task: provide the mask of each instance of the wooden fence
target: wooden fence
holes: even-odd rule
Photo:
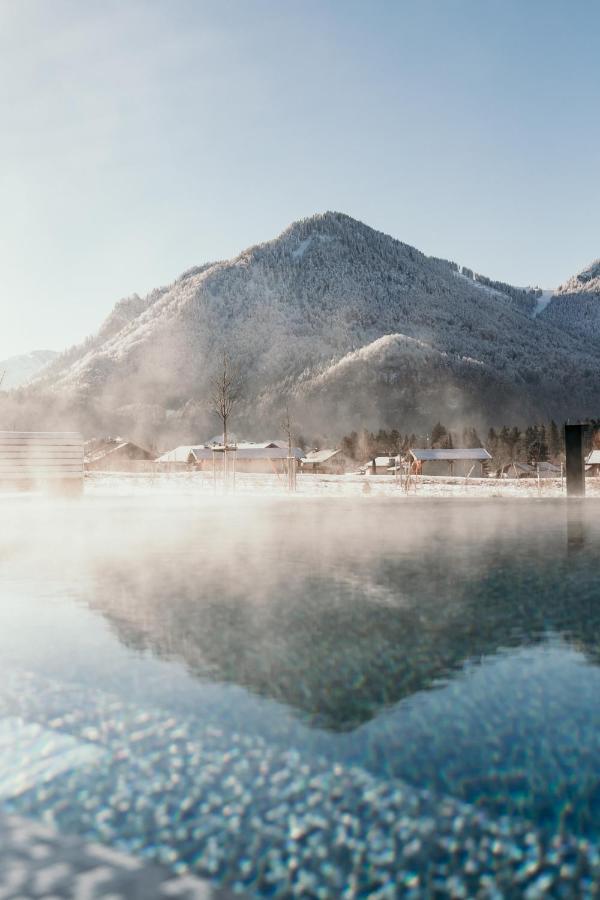
[[[10,488],[27,489],[50,488],[77,494],[83,489],[84,468],[83,463],[83,439],[80,434],[73,432],[0,432],[0,486]]]

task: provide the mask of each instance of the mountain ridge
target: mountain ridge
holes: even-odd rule
[[[59,356],[58,352],[50,350],[36,350],[28,353],[16,355],[0,361],[0,378],[4,375],[2,382],[2,389],[7,390],[18,388],[33,379],[43,369]]]
[[[120,300],[94,337],[59,357],[27,390],[22,402],[36,408],[36,397],[51,397],[59,419],[82,420],[88,430],[100,422],[139,434],[179,437],[215,430],[207,399],[220,354],[226,348],[242,376],[244,398],[236,412],[242,426],[251,433],[280,421],[280,409],[291,399],[302,426],[334,436],[353,426],[403,424],[412,429],[435,418],[468,415],[481,423],[509,415],[513,418],[592,415],[600,379],[595,375],[600,345],[588,335],[573,334],[556,314],[556,293],[536,318],[541,290],[520,288],[489,279],[453,262],[430,256],[342,213],[327,212],[291,223],[277,238],[247,248],[232,259],[191,267],[168,286]],[[344,378],[353,386],[344,397]]]
[[[591,339],[600,342],[600,259],[596,259],[558,287],[540,316],[546,322],[554,325],[576,338],[585,341]]]

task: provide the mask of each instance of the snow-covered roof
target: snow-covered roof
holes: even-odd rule
[[[536,464],[531,464],[518,461],[514,461],[502,467],[503,472],[512,472],[531,477],[555,477],[561,475],[561,468],[549,462],[543,461]]]
[[[204,447],[223,446],[224,438],[223,433],[222,433],[211,438],[204,444],[198,445]],[[227,439],[229,445],[238,443],[237,435],[229,432]]]
[[[118,453],[125,448],[131,448],[132,451],[139,451],[140,454],[147,454],[147,458],[151,458],[151,454],[147,451],[137,445],[127,441],[116,441],[114,442],[107,442],[86,455],[86,462],[98,461],[110,455]]]
[[[205,460],[209,460],[213,458],[214,452],[212,448],[202,447],[195,447],[190,449],[190,453],[188,454],[188,458],[191,457],[197,461]]]
[[[492,459],[491,454],[484,448],[478,448],[435,449],[411,449],[410,452],[415,460],[422,461],[445,460],[445,461],[470,460],[482,461]]]
[[[127,443],[115,439],[115,441],[107,441],[93,450],[85,453],[85,457],[86,461],[92,461],[101,459],[107,455],[122,449]]]
[[[306,464],[320,464],[328,461],[341,452],[339,449],[323,449],[321,450],[314,450],[310,451],[303,457],[302,462]]]
[[[199,449],[203,445],[183,445],[167,452],[159,457],[155,462],[162,463],[186,463],[192,451]]]
[[[245,449],[251,450],[252,449],[267,449],[269,448],[288,449],[288,442],[281,440],[270,440],[272,441],[259,442],[241,441],[236,444],[238,450]]]
[[[540,472],[551,473],[556,474],[560,474],[561,470],[560,466],[558,466],[550,462],[546,461],[542,461],[537,464],[537,467]]]
[[[515,471],[520,472],[525,474],[529,474],[533,475],[535,471],[534,467],[527,463],[516,461],[508,463],[502,467],[503,472],[512,469]]]
[[[287,442],[281,441],[269,441],[261,444],[250,442],[229,443],[230,452],[235,453],[236,459],[282,459],[287,458],[288,452]],[[212,459],[215,452],[222,452],[223,448],[221,441],[215,443],[191,445],[182,445],[164,454],[155,461],[159,463],[187,463],[191,455],[198,461]],[[298,448],[292,448],[292,455],[299,459],[303,456],[302,451]]]
[[[591,465],[600,465],[600,449],[596,449],[591,451],[586,460],[586,464]]]
[[[288,455],[288,448],[268,446],[251,446],[237,445],[237,448],[231,448],[230,452],[237,460],[250,459],[286,459]],[[223,450],[222,446],[213,448],[192,448],[191,453],[198,460],[205,460],[213,458],[213,453],[219,454]],[[292,448],[292,455],[298,459],[302,458],[302,451],[298,448]]]
[[[245,449],[238,450],[236,455],[238,459],[285,459],[288,455],[287,445],[285,448],[277,447],[272,447]],[[292,455],[298,459],[302,459],[302,450],[299,448],[292,448]]]
[[[234,435],[229,434],[228,437],[228,446],[233,448],[242,449],[255,449],[278,448],[287,450],[288,446],[288,442],[283,440],[270,440],[259,442],[240,440]],[[209,448],[223,448],[223,435],[212,438],[202,446]]]

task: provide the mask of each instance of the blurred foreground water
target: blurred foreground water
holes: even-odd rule
[[[567,897],[596,890],[600,860],[595,841],[600,821],[600,591],[597,574],[600,522],[596,501],[420,501],[209,498],[155,500],[149,497],[55,505],[29,498],[6,502],[0,548],[0,799],[7,810],[50,819],[59,827],[264,896],[448,896],[536,895],[551,890]]]

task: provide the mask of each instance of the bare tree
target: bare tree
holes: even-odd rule
[[[214,411],[219,417],[222,423],[223,437],[223,444],[226,448],[228,444],[228,426],[231,413],[239,398],[239,384],[237,376],[232,367],[228,355],[224,351],[222,359],[222,364],[218,374],[212,380],[211,384],[212,388],[211,403]]]
[[[283,431],[287,438],[288,444],[287,470],[288,474],[288,490],[293,493],[296,489],[296,459],[293,453],[293,449],[292,445],[293,439],[293,435],[291,419],[290,415],[289,404],[286,404],[285,416],[282,423]]]
[[[211,404],[214,411],[221,420],[223,437],[223,458],[224,464],[223,468],[225,480],[227,482],[228,472],[228,461],[227,457],[229,446],[229,422],[232,411],[239,398],[239,379],[232,367],[227,353],[223,352],[222,364],[218,374],[211,381],[212,392],[211,397]]]

